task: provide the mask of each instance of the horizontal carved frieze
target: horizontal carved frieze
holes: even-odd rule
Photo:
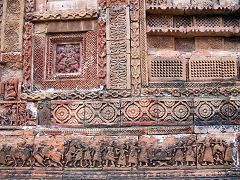
[[[53,101],[51,107],[52,116],[50,124],[54,124],[62,126],[97,127],[112,126],[116,127],[133,126],[138,125],[142,126],[147,125],[193,125],[193,118],[192,109],[193,103],[191,99],[187,100],[179,101],[175,99],[163,100],[155,98],[140,98],[138,99],[128,99],[101,101]]]
[[[138,170],[142,170],[181,169],[194,169],[223,168],[228,169],[236,167],[237,158],[234,150],[238,146],[233,142],[238,140],[231,134],[224,134],[218,135],[214,134],[202,135],[193,135],[181,134],[177,135],[129,136],[94,136],[74,135],[60,136],[62,135],[50,136],[47,140],[45,135],[39,135],[36,137],[31,133],[26,132],[22,135],[15,135],[3,137],[1,133],[0,138],[1,138],[0,149],[1,157],[0,162],[3,167],[31,167],[35,168],[40,167],[51,168],[55,168],[59,167],[73,169],[82,168],[81,170],[87,169],[100,170],[106,170],[110,168],[117,170],[124,170],[131,171],[133,167]]]
[[[112,127],[141,126],[155,126],[159,125],[164,126],[180,126],[205,125],[236,124],[240,124],[239,117],[240,115],[238,98],[192,98],[181,99],[173,98],[152,98],[131,98],[111,99],[98,101],[98,100],[86,101],[62,100],[49,102],[49,106],[44,106],[46,110],[39,109],[39,122],[46,122],[42,125],[49,125],[53,126],[58,125],[62,127],[84,127],[88,128],[93,127],[104,127],[108,126]],[[37,106],[42,107],[41,103]],[[46,117],[46,113],[50,114]]]
[[[75,90],[77,91],[56,92],[36,92],[22,93],[21,95],[21,99],[31,101],[48,100],[69,99],[73,99],[77,100],[82,99],[80,100],[93,99],[97,99],[116,98],[129,97],[131,94],[130,90],[125,90],[119,91],[115,90],[101,91],[83,92],[79,91]]]
[[[148,16],[147,14],[147,32],[158,33],[178,33],[176,32],[185,33],[195,33],[195,35],[199,33],[214,32],[215,33],[224,35],[224,33],[231,33],[238,34],[239,32],[239,17],[233,18],[232,19],[229,15],[227,16],[208,15],[204,16],[200,15],[190,16],[183,16],[161,15],[153,15],[149,14]]]
[[[28,21],[29,20],[34,22],[37,21],[44,21],[61,20],[75,20],[79,19],[79,20],[87,18],[97,18],[98,14],[98,11],[95,9],[91,9],[89,10],[81,10],[75,11],[77,10],[72,11],[62,12],[40,12],[28,13],[26,17]]]
[[[162,9],[173,8],[185,10],[188,9],[195,9],[200,10],[211,9],[215,10],[220,9],[234,9],[238,8],[238,2],[235,0],[221,0],[217,1],[207,0],[175,0],[171,1],[165,0],[158,1],[154,0],[147,0],[146,3],[147,9],[154,9],[154,8],[158,9]]]

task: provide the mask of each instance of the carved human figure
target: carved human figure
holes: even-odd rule
[[[94,151],[93,161],[93,165],[94,167],[99,166],[97,167],[102,167],[102,152],[103,150],[100,143],[99,145],[97,145]]]
[[[92,167],[93,166],[92,159],[92,148],[91,147],[87,147],[84,155],[85,164],[88,166]]]
[[[107,152],[105,156],[105,161],[106,159],[105,166],[111,165],[109,166],[114,167],[115,167],[115,160],[116,162],[115,158],[115,154],[114,153],[115,151],[114,148],[115,150],[114,146],[114,142],[112,142],[108,147],[107,145],[106,150]]]
[[[148,152],[149,163],[153,165],[156,165],[155,160],[154,162],[155,158],[155,152],[156,150],[153,144],[150,144],[149,149],[148,147],[148,151],[147,154]]]
[[[186,156],[186,161],[188,166],[193,166],[197,163],[194,162],[196,162],[195,155],[196,154],[195,150],[195,146],[191,145],[189,145],[188,147],[187,145]]]
[[[140,164],[138,165],[142,166],[145,165],[143,166],[148,166],[148,150],[147,143],[145,142],[143,143],[142,143],[139,156],[139,162]]]
[[[202,160],[203,164],[201,165],[213,165],[214,161],[213,157],[213,153],[212,149],[211,144],[208,138],[206,138],[205,141],[203,153],[203,158]]]
[[[10,109],[9,107],[9,116],[10,114],[9,119],[9,123],[8,121],[9,125],[17,125],[18,117],[18,111],[16,103],[15,105],[14,103]]]
[[[118,166],[120,167],[124,166],[122,167],[126,167],[127,163],[126,154],[128,151],[126,150],[126,146],[127,145],[123,144],[120,146],[119,155]]]
[[[224,159],[223,161],[224,156],[224,152],[225,148],[223,144],[223,142],[221,139],[218,143],[217,141],[213,147],[213,153],[215,164],[221,164],[221,166],[224,162],[223,163]]]
[[[74,167],[78,167],[77,163],[79,162],[79,166],[82,167],[83,167],[84,153],[84,148],[83,147],[79,147],[81,148],[77,149],[76,154],[74,165]]]
[[[131,145],[130,146],[129,153],[128,166],[132,167],[130,166],[132,166],[136,167],[138,164],[138,156],[139,148],[137,142],[136,142]]]
[[[234,144],[232,143],[228,144],[226,144],[226,148],[224,156],[224,163],[227,165],[231,165],[233,161],[232,157],[233,155],[233,150]]]
[[[184,162],[184,155],[183,151],[184,147],[183,146],[183,142],[181,141],[177,144],[177,148],[176,146],[174,150],[175,152],[175,164],[176,166],[181,165],[182,166]]]
[[[19,80],[14,78],[10,79],[6,82],[5,87],[5,99],[8,100],[13,100],[17,99],[18,93],[18,88]]]
[[[76,152],[79,146],[79,143],[81,143],[77,140],[67,140],[64,144],[65,149],[65,153],[64,158],[65,156],[64,162],[65,166],[73,166],[75,161]]]
[[[18,106],[18,119],[17,124],[18,126],[22,125],[26,125],[25,122],[26,121],[31,117],[29,116],[31,115],[27,114],[26,108],[26,104],[24,103],[19,103]]]

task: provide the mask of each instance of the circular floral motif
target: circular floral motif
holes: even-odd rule
[[[173,109],[173,115],[176,119],[177,120],[183,120],[187,118],[190,114],[190,111],[188,107],[184,104],[180,104],[176,105]]]
[[[154,104],[152,105],[151,105],[149,109],[149,113],[150,117],[156,118],[160,118],[164,117],[165,113],[166,115],[166,110],[162,105],[158,104]]]
[[[79,108],[76,112],[76,117],[81,120],[83,120],[85,115],[84,111],[84,107]]]
[[[221,114],[226,117],[232,117],[236,115],[237,113],[237,109],[233,104],[229,103],[225,103],[220,109]]]
[[[198,108],[197,113],[200,117],[201,119],[206,120],[204,119],[209,119],[213,114],[213,109],[209,104],[205,103],[203,104],[201,104]]]
[[[129,118],[134,119],[140,116],[141,112],[141,111],[140,107],[135,104],[130,104],[132,105],[129,105],[125,111],[126,114]]]
[[[93,108],[91,108],[87,106],[85,106],[84,113],[85,111],[84,115],[84,119],[89,122],[93,120],[94,118],[94,113],[92,109]]]
[[[16,33],[15,28],[16,27],[12,26],[10,28],[6,30],[5,35],[6,38],[9,43],[10,45],[11,43],[11,47],[17,47],[18,45],[17,41],[15,40],[19,38],[19,36],[17,32]],[[9,48],[8,46],[7,48]]]
[[[54,116],[57,122],[62,123],[67,122],[69,119],[71,117],[69,108],[67,106],[61,105],[62,106],[58,106],[54,111]]]
[[[79,107],[76,111],[76,118],[81,121],[86,120],[87,122],[91,122],[93,120],[94,116],[94,114],[92,108],[88,106],[83,107],[82,105],[81,107]]]
[[[7,9],[9,13],[15,14],[19,13],[21,7],[20,2],[19,0],[10,0],[7,4]]]
[[[115,120],[116,116],[116,112],[114,108],[112,106],[108,105],[104,106],[104,107],[100,109],[100,115],[101,119],[108,121],[106,122],[111,122]]]

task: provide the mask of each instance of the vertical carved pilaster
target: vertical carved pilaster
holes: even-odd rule
[[[140,53],[141,61],[141,68],[142,80],[142,84],[143,86],[147,86],[148,84],[148,68],[146,52],[147,52],[146,41],[146,17],[145,4],[145,0],[140,0],[140,32],[141,38],[140,43],[141,55]]]
[[[23,21],[24,11],[24,1],[16,0],[7,0],[9,1],[4,1],[3,8],[3,22],[4,22],[2,26],[1,35],[2,39],[1,40],[2,47],[1,48],[2,52],[20,52],[22,48]]]
[[[107,44],[107,49],[110,49],[107,52],[107,58],[108,78],[108,82],[107,87],[110,89],[130,89],[130,34],[129,7],[127,3],[120,1],[117,6],[112,3],[108,3],[107,13],[108,19],[106,23],[107,31],[106,30]]]
[[[131,0],[130,3],[130,12],[131,30],[131,84],[133,89],[133,93],[134,95],[138,95],[139,94],[139,90],[141,85],[140,68],[141,63],[140,62],[140,41],[139,37],[140,33],[139,24],[140,23],[139,16],[139,0]]]
[[[98,20],[98,75],[100,83],[101,87],[102,86],[106,85],[106,80],[105,82],[106,76],[106,1],[104,0],[99,0],[100,12],[100,16]]]
[[[24,34],[24,40],[23,57],[23,75],[24,81],[23,79],[24,86],[24,90],[29,90],[29,89],[31,85],[31,72],[32,54],[32,38],[33,24],[29,22],[26,22],[24,26],[25,33]]]

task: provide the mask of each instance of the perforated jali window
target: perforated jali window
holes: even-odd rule
[[[202,59],[203,60],[195,59],[191,59],[189,63],[189,79],[192,80],[198,80],[217,79],[223,79],[236,78],[237,74],[237,69],[236,58],[226,57],[221,58],[219,57],[208,57],[210,58]]]
[[[184,59],[176,58],[157,57],[153,57],[151,58],[150,67],[150,81],[156,82],[154,81],[179,80],[186,80],[186,73],[185,75],[186,69],[186,62]]]

